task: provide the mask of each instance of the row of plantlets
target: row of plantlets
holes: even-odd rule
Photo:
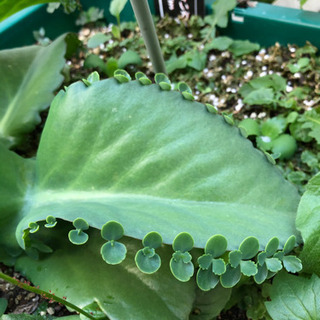
[[[192,91],[185,82],[178,83],[178,91],[172,91],[171,81],[165,74],[157,73],[153,82],[143,72],[137,72],[134,82],[125,70],[116,70],[112,79],[100,80],[97,73],[60,90],[51,103],[53,92],[64,82],[60,72],[65,64],[64,57],[72,46],[72,36],[62,36],[46,47],[33,46],[20,49],[5,50],[0,53],[1,72],[7,80],[1,90],[0,155],[0,261],[14,266],[43,291],[51,292],[83,310],[81,315],[69,319],[79,319],[85,316],[94,319],[156,319],[160,314],[163,319],[212,319],[233,301],[240,287],[249,284],[254,292],[255,284],[265,288],[273,282],[266,295],[263,312],[254,316],[276,319],[316,319],[319,308],[319,240],[319,174],[310,181],[306,192],[301,199],[296,188],[284,179],[271,155],[255,148],[247,136],[245,125],[238,129],[229,115],[219,115],[212,105],[195,102]],[[31,131],[40,120],[39,112],[52,103],[43,130],[36,157],[25,158],[10,150],[24,142],[25,133]],[[3,315],[2,319],[14,319],[15,315]],[[303,243],[303,252],[297,257]]]

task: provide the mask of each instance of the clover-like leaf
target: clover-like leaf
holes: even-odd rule
[[[258,270],[256,264],[252,261],[244,260],[246,261],[241,261],[240,264],[241,272],[246,276],[253,276],[257,274]]]
[[[142,72],[136,72],[135,75],[136,80],[137,80],[143,85],[148,85],[152,84],[152,81]]]
[[[254,279],[257,284],[259,284],[263,283],[266,279],[268,275],[268,270],[266,264],[262,264],[264,265],[258,265],[257,269],[258,269],[257,273],[254,275]]]
[[[298,257],[291,255],[289,256],[284,256],[282,261],[283,263],[284,268],[289,272],[294,273],[298,272],[302,270],[302,265],[301,261]]]
[[[274,255],[278,249],[279,245],[279,239],[277,237],[273,237],[268,243],[265,249],[266,255],[266,257],[270,257]]]
[[[82,245],[86,243],[88,241],[89,237],[86,233],[79,229],[77,230],[71,230],[68,235],[69,240],[74,244],[78,245]]]
[[[205,247],[205,251],[206,255],[207,253],[211,254],[213,258],[219,257],[224,254],[227,248],[227,240],[224,236],[220,235],[213,235],[207,242]]]
[[[179,234],[178,234],[173,241],[173,242],[172,246],[174,251],[178,251],[185,252],[189,251],[193,248],[194,242],[194,241],[192,237],[189,233],[183,232]]]
[[[60,86],[63,81],[63,77],[61,71],[65,64],[65,60],[64,56],[67,48],[66,41],[66,35],[62,35],[48,46],[35,45],[12,49],[1,50],[0,55],[0,71],[1,77],[6,80],[2,82],[0,96],[1,103],[0,108],[0,140],[8,147],[17,144],[22,141],[23,134],[32,131],[36,124],[40,123],[41,119],[39,113],[48,107],[53,99],[55,90]]]
[[[190,101],[194,100],[194,97],[193,97],[191,88],[184,82],[179,82],[178,85],[178,89],[182,94],[186,100],[192,100]]]
[[[267,258],[265,262],[266,265],[268,270],[272,272],[277,272],[281,270],[282,269],[282,265],[280,260],[276,258]]]
[[[106,243],[101,247],[101,251],[100,252],[104,261],[105,261],[109,264],[114,265],[121,263],[125,258],[126,256],[127,250],[125,245],[116,241],[111,240]]]
[[[170,269],[172,273],[179,281],[186,282],[193,276],[194,271],[194,267],[192,262],[191,261],[191,255],[187,252],[183,253],[179,252],[175,252],[172,257],[170,261]]]
[[[35,222],[31,222],[29,223],[30,233],[34,233],[38,231],[39,229],[39,225]]]
[[[240,280],[241,276],[241,272],[240,265],[235,268],[234,269],[231,265],[227,265],[226,272],[220,276],[220,282],[222,286],[226,288],[230,288],[236,285]]]
[[[78,218],[73,221],[73,224],[76,229],[85,230],[89,229],[89,225],[87,221],[81,218]]]
[[[218,276],[211,272],[211,270],[205,270],[200,268],[197,273],[196,280],[198,285],[200,289],[204,291],[208,291],[216,287],[216,286],[219,282],[219,276]]]
[[[155,272],[160,268],[161,264],[161,259],[159,255],[155,253],[154,249],[152,248],[145,248],[138,251],[135,257],[135,260],[136,264],[140,271],[147,274],[151,274]]]
[[[227,124],[232,125],[230,126],[234,125],[234,121],[232,117],[231,116],[227,114],[223,114],[223,117]]]
[[[217,275],[221,275],[226,272],[226,265],[223,259],[213,259],[212,262],[212,272]]]
[[[157,232],[149,232],[144,238],[142,242],[145,247],[148,247],[156,249],[160,247],[162,243],[162,239],[161,235]]]
[[[242,254],[242,259],[245,260],[253,258],[258,252],[259,250],[259,242],[257,238],[253,237],[248,237],[240,244],[239,248],[239,252],[240,250]]]
[[[265,261],[267,257],[267,255],[265,251],[263,251],[259,253],[257,257],[258,263],[260,266],[264,265]]]
[[[212,105],[207,103],[208,104],[205,104],[208,111],[213,114],[217,114],[218,112],[217,108],[216,107]]]
[[[120,83],[125,83],[130,81],[131,80],[131,76],[124,70],[120,69],[117,69],[114,73],[114,78]]]
[[[89,225],[86,220],[85,220],[81,218],[78,218],[73,221],[73,224],[76,229],[77,230],[71,230],[68,235],[69,240],[74,244],[79,245],[85,244],[88,241],[89,235],[82,231],[89,229]]]
[[[163,73],[157,73],[155,76],[155,82],[159,85],[162,90],[169,91],[171,90],[171,82],[167,76]]]
[[[108,222],[102,226],[101,231],[101,236],[106,240],[110,240],[108,241],[114,240],[118,240],[123,237],[124,233],[124,230],[121,224],[115,221],[110,221]]]
[[[205,254],[203,255],[198,258],[198,262],[199,266],[201,269],[205,269],[205,270],[209,269],[210,266],[212,262],[213,258],[211,254]]]
[[[234,268],[238,267],[242,258],[242,252],[238,250],[233,251],[229,252],[229,261],[230,265]]]
[[[100,76],[98,72],[96,71],[92,72],[87,78],[88,79],[82,79],[82,81],[83,81],[85,85],[89,87],[90,86],[95,82],[100,81]]]
[[[52,228],[56,226],[57,222],[56,218],[52,216],[47,216],[46,221],[47,223],[45,225],[46,228]]]
[[[289,237],[284,246],[283,251],[286,254],[290,253],[296,245],[296,238],[293,234],[291,237]]]

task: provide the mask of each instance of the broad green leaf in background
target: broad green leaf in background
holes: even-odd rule
[[[43,316],[38,315],[22,314],[6,314],[1,317],[0,316],[0,320],[44,320]],[[55,320],[81,320],[80,316],[78,315],[72,315],[70,316],[60,317],[57,318],[55,317],[51,319]]]
[[[320,108],[316,108],[308,111],[304,113],[304,114],[299,121],[304,122],[302,126],[303,130],[304,129],[310,130],[309,131],[308,135],[316,140],[319,145],[320,143]]]
[[[320,259],[320,242],[319,238],[320,230],[320,173],[319,173],[308,182],[307,189],[302,197],[298,209],[297,217],[296,222],[297,229],[300,230],[304,241],[304,247],[300,258],[305,262],[305,266],[304,270],[311,273],[313,272],[320,276],[320,267],[319,263]]]
[[[168,245],[157,250],[164,260],[158,272],[152,275],[148,275],[141,273],[134,263],[134,253],[141,248],[141,242],[133,239],[121,239],[128,249],[128,254],[124,262],[119,265],[108,265],[101,258],[99,249],[104,242],[97,230],[89,231],[90,241],[85,245],[76,247],[70,243],[65,242],[69,226],[59,221],[57,226],[59,230],[48,230],[44,232],[43,236],[50,239],[50,244],[55,250],[53,254],[47,255],[45,259],[36,262],[32,259],[27,257],[20,257],[16,265],[17,269],[28,274],[34,285],[40,285],[40,288],[46,291],[50,290],[58,296],[66,296],[68,301],[82,308],[96,301],[98,305],[110,319],[130,319],[149,320],[160,314],[162,319],[188,319],[195,297],[195,282],[182,283],[176,280],[171,274],[169,267],[169,260],[172,250]]]
[[[137,65],[141,65],[142,63],[142,61],[140,57],[136,52],[131,50],[128,50],[122,54],[118,61],[118,67],[122,69],[126,67],[127,65],[132,64]]]
[[[222,28],[226,28],[228,21],[228,12],[235,8],[236,4],[236,0],[227,0],[229,1],[221,0],[217,0],[212,3],[213,14],[213,21],[212,25],[217,25]]]
[[[274,100],[274,94],[272,89],[270,88],[260,88],[251,92],[247,95],[243,101],[245,103],[249,105],[267,105],[271,104]]]
[[[112,0],[110,4],[109,10],[112,15],[117,19],[119,25],[120,23],[120,14],[123,10],[128,0]]]
[[[70,8],[76,7],[75,6],[75,1],[73,0],[60,0],[62,1],[56,0],[13,0],[15,1],[9,0],[1,0],[0,3],[0,21],[1,21],[7,18],[13,14],[27,7],[39,4],[54,2],[63,2],[66,7],[66,8],[68,12],[68,7],[70,4]]]
[[[293,233],[299,238],[294,226],[295,214],[299,198],[296,189],[285,181],[278,170],[269,164],[263,153],[253,148],[251,142],[241,136],[238,129],[227,124],[222,117],[208,113],[202,104],[185,101],[179,92],[162,92],[158,85],[143,86],[138,82],[119,84],[113,79],[93,83],[89,88],[79,82],[69,87],[66,92],[60,92],[52,104],[40,144],[37,159],[37,167],[33,190],[28,198],[28,209],[22,211],[25,217],[20,223],[17,235],[20,242],[22,231],[32,222],[45,219],[54,213],[55,217],[73,221],[81,215],[91,226],[100,229],[109,219],[122,223],[126,236],[141,239],[149,232],[157,230],[163,238],[164,243],[171,244],[178,232],[188,232],[194,237],[195,247],[203,248],[210,237],[215,234],[222,234],[228,239],[228,250],[237,249],[240,243],[248,236],[258,237],[262,248],[273,236],[279,236],[281,246]],[[168,229],[168,220],[173,227]]]
[[[25,194],[33,179],[34,165],[34,161],[23,159],[13,152],[8,150],[0,144],[0,173],[1,181],[5,181],[5,183],[0,183],[0,221],[1,219],[0,228],[0,261],[5,261],[9,253],[13,255],[20,252],[19,248],[16,243],[15,236],[15,230],[20,218],[18,214],[23,206]]]
[[[0,318],[3,315],[6,310],[6,309],[8,305],[8,300],[4,298],[0,298]]]
[[[315,274],[310,278],[306,278],[302,276],[296,276],[284,273],[281,273],[276,276],[270,289],[270,295],[271,301],[265,302],[267,310],[273,320],[318,320],[320,315],[320,298],[319,294],[320,290],[320,279]]]
[[[95,48],[99,46],[112,38],[111,37],[110,35],[103,34],[105,33],[98,32],[89,39],[87,44],[88,48]]]
[[[63,80],[61,71],[65,64],[66,44],[65,39],[67,35],[62,35],[51,44],[45,47],[39,46],[31,46],[14,49],[2,50],[0,53],[0,73],[3,81],[2,82],[0,93],[0,139],[8,146],[15,144],[22,134],[31,131],[40,120],[39,112],[48,107],[54,96],[54,91],[59,87]]]
[[[207,52],[211,50],[212,49],[216,49],[222,51],[227,50],[233,42],[234,40],[230,38],[225,36],[220,36],[222,37],[217,37],[215,38],[209,43],[205,45],[205,51]]]
[[[232,290],[227,288],[223,288],[220,284],[212,290],[208,291],[202,291],[198,287],[196,291],[197,295],[194,304],[193,308],[194,312],[190,316],[189,320],[210,320],[219,315],[226,305],[231,295]]]
[[[228,50],[234,54],[236,56],[240,56],[246,54],[248,54],[252,52],[257,51],[260,49],[260,45],[256,43],[251,42],[247,40],[234,40],[229,47]]]

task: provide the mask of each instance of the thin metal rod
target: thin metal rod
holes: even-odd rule
[[[149,56],[155,73],[166,73],[166,69],[159,42],[156,32],[149,6],[147,0],[130,0],[135,16],[141,31],[142,36],[144,40],[147,50]]]

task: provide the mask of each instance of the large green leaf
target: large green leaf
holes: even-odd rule
[[[4,261],[4,259],[8,253],[15,254],[17,250],[17,244],[15,238],[15,230],[17,225],[21,219],[20,213],[22,208],[25,203],[25,195],[33,180],[34,166],[34,161],[23,159],[0,144],[0,178],[1,176],[0,190],[0,260]]]
[[[320,302],[320,298],[319,294],[320,290],[320,279],[314,274],[310,279],[299,276],[290,275],[282,272],[281,274],[277,275],[274,280],[270,290],[270,295],[271,301],[265,303],[268,312],[274,320],[315,320],[319,319]]]
[[[162,319],[188,319],[195,297],[195,282],[182,283],[176,280],[171,274],[169,268],[169,262],[171,251],[167,245],[158,250],[163,259],[163,263],[158,272],[153,275],[148,275],[141,273],[134,263],[134,253],[142,247],[141,242],[127,238],[121,240],[128,248],[127,258],[119,265],[114,266],[106,264],[101,258],[99,248],[103,245],[104,241],[96,230],[90,230],[90,241],[85,245],[76,247],[70,243],[65,242],[68,230],[59,221],[59,231],[48,230],[40,236],[50,239],[48,243],[55,249],[54,253],[38,261],[26,257],[20,257],[16,265],[17,269],[27,274],[33,283],[46,291],[50,291],[60,297],[65,296],[68,301],[82,308],[96,301],[100,307],[110,319],[133,319],[146,320],[158,318],[160,314]]]
[[[31,131],[36,124],[40,122],[39,112],[48,107],[54,97],[54,91],[61,85],[63,78],[61,71],[65,63],[64,56],[66,52],[65,34],[46,47],[40,46],[31,46],[0,51],[0,73],[3,79],[0,92],[0,140],[2,140],[8,145],[16,144],[16,138],[19,138],[23,133]]]
[[[320,229],[320,173],[319,173],[309,181],[306,191],[302,197],[299,205],[296,223],[298,230],[300,230],[304,241],[305,242],[303,251],[301,257],[302,261],[305,261],[306,271],[310,272],[314,272],[320,275],[320,267],[319,263],[320,257],[320,243],[319,239]]]
[[[171,244],[178,232],[188,232],[193,236],[196,247],[204,248],[207,240],[214,234],[222,234],[228,239],[228,250],[236,249],[245,237],[256,236],[262,249],[273,236],[279,236],[281,247],[292,233],[297,235],[294,223],[296,209],[299,197],[294,187],[285,181],[278,170],[272,166],[261,152],[253,148],[251,142],[241,136],[238,129],[227,124],[222,117],[208,113],[203,105],[184,100],[178,92],[162,92],[157,85],[143,86],[137,81],[121,84],[112,79],[93,83],[89,88],[80,82],[70,86],[66,92],[61,91],[54,101],[44,130],[38,153],[35,185],[29,195],[28,204],[24,211],[25,218],[19,224],[17,236],[22,246],[22,231],[33,221],[43,220],[49,215],[71,221],[79,217],[86,219],[90,226],[100,229],[108,220],[115,220],[123,224],[126,236],[141,239],[150,231],[158,231],[166,244]]]

